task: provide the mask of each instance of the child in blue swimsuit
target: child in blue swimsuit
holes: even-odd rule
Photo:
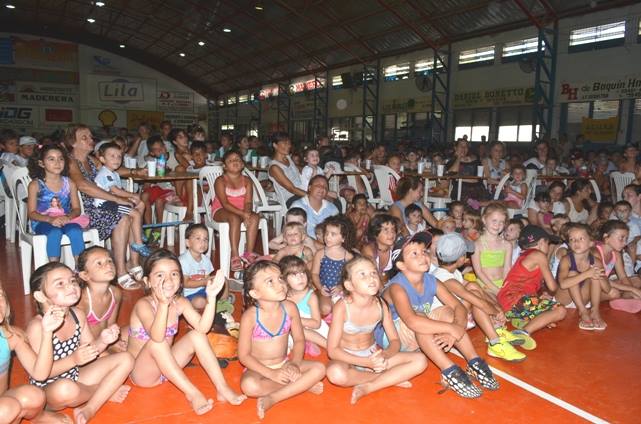
[[[241,318],[238,351],[239,360],[247,368],[241,378],[241,389],[247,396],[258,398],[257,407],[257,414],[260,419],[264,418],[265,412],[276,403],[307,391],[319,394],[323,391],[322,379],[325,375],[325,367],[322,363],[303,360],[304,340],[303,326],[296,305],[286,300],[287,286],[282,278],[279,266],[271,261],[260,260],[251,265],[245,273],[244,282],[244,303],[246,309]],[[291,333],[293,340],[293,346],[288,358],[288,337]]]
[[[340,289],[338,286],[341,280],[342,271],[344,264],[354,256],[348,251],[353,248],[355,240],[355,233],[353,225],[349,219],[339,216],[333,216],[328,218],[323,222],[324,228],[324,239],[325,247],[315,253],[312,268],[312,281],[315,287],[320,292],[320,309],[322,315],[327,315],[331,313],[333,304],[340,298]]]

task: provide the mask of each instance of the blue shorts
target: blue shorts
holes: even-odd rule
[[[198,297],[202,297],[206,298],[207,296],[206,291],[206,287],[202,287],[197,290],[197,291],[185,296],[185,298],[191,301],[193,298]]]

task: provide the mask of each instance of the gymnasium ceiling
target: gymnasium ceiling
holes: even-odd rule
[[[142,63],[170,76],[211,98],[238,90],[258,88],[262,84],[312,74],[317,71],[366,62],[376,58],[445,45],[451,42],[532,25],[554,19],[626,5],[636,2],[619,0],[263,0],[106,0],[102,1],[76,0],[11,0],[3,2],[16,8],[0,7],[2,31],[48,36],[81,43],[116,53]]]

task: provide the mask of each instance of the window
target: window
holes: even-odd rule
[[[240,95],[238,98],[238,103],[242,104],[243,103],[247,103],[249,100],[249,95],[247,94],[243,94],[245,95]]]
[[[219,99],[217,103],[219,107],[221,107],[225,106],[225,100],[223,99]]]
[[[434,68],[434,57],[417,61],[414,66],[414,75],[428,75],[430,71]],[[443,64],[439,61],[438,62],[436,68],[443,68]]]
[[[505,58],[524,55],[531,53],[537,52],[538,48],[538,37],[533,37],[535,38],[530,38],[507,43],[503,46],[502,53],[502,57]],[[544,44],[542,47],[544,48]]]
[[[236,103],[236,97],[235,95],[227,98],[227,103],[228,105],[232,105]]]
[[[405,63],[395,64],[384,68],[384,77],[386,81],[395,81],[403,79],[407,79],[409,77],[410,69],[410,62],[403,62]]]
[[[235,126],[234,124],[222,124],[221,126],[221,130],[225,131],[230,130],[234,130]]]
[[[583,51],[600,48],[619,46],[624,45],[625,29],[625,21],[612,23],[591,27],[578,29],[570,31],[569,48],[569,52]]]
[[[341,75],[336,75],[332,77],[332,87],[335,88],[341,88],[343,84]]]
[[[504,142],[532,142],[532,107],[505,107],[498,109],[498,140]],[[540,128],[538,124],[536,128],[537,134]]]
[[[489,65],[493,64],[494,60],[495,50],[495,46],[491,46],[481,47],[479,48],[460,52],[459,57],[459,68],[462,69],[482,65]]]
[[[469,141],[476,142],[482,141],[482,137],[489,138],[490,122],[490,109],[469,109],[467,110],[457,110],[455,113],[455,139],[461,138],[466,134]]]

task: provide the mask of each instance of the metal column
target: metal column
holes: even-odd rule
[[[538,32],[538,49],[536,55],[536,69],[534,87],[533,112],[532,133],[532,141],[536,138],[550,137],[553,123],[553,117],[555,86],[555,81],[557,61],[558,29],[558,21],[555,20],[548,24],[540,26]],[[540,126],[538,134],[536,128],[538,124]]]
[[[291,135],[291,106],[290,85],[290,81],[285,82],[279,82],[278,85],[277,108],[277,126],[280,131],[285,131]]]
[[[208,99],[208,138],[214,140],[218,140],[220,135],[220,107],[218,103],[220,99],[216,98],[217,99]]]
[[[252,130],[252,124],[256,121],[256,129],[260,138],[261,133],[262,107],[259,90],[253,94],[253,99],[249,98],[249,104],[253,110],[250,120],[249,129]],[[252,96],[250,93],[249,96]]]
[[[325,72],[323,82],[323,76],[316,74],[314,76],[315,82],[313,94],[314,104],[313,127],[312,126],[313,140],[320,136],[329,136],[328,131],[329,122],[328,121],[329,80],[329,76],[328,72]]]
[[[368,129],[371,136],[371,143],[376,145],[380,140],[380,131],[378,123],[378,112],[380,83],[380,59],[373,65],[367,64],[363,66],[363,98],[362,129],[361,142],[363,146],[367,144],[366,136]],[[371,121],[367,120],[371,116]]]
[[[450,67],[451,61],[451,45],[448,45],[446,50],[440,49],[434,49],[434,60],[432,72],[432,94],[428,136],[428,144],[433,145],[441,145],[449,142],[448,136],[449,114],[449,90],[451,71]]]

